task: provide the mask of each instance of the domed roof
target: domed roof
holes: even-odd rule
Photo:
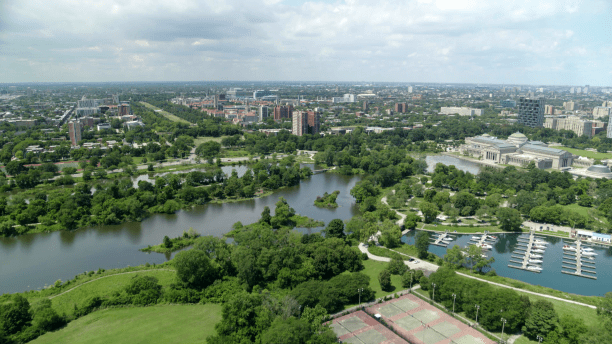
[[[525,135],[519,132],[517,132],[513,134],[508,138],[528,138]]]
[[[611,171],[609,167],[601,165],[593,165],[589,167],[588,166],[587,171],[595,173],[611,173]]]
[[[490,137],[490,135],[486,133],[480,136],[484,137]]]

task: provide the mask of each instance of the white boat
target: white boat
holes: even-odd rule
[[[541,271],[542,269],[541,267],[535,266],[528,266],[527,269],[530,270],[537,271]]]
[[[527,262],[535,264],[540,264],[544,261],[536,259],[531,259]]]
[[[475,240],[481,240],[481,237],[475,236],[470,237]]]
[[[488,235],[488,238],[495,240],[497,240],[497,237],[495,236]]]
[[[531,252],[540,253],[544,253],[545,251],[541,249],[532,249]]]
[[[582,248],[582,251],[589,252],[595,251],[591,248],[587,247],[586,248]]]
[[[482,247],[484,249],[492,249],[492,246],[487,244],[483,244],[479,246]]]
[[[530,254],[530,258],[542,258],[542,255],[536,254]]]
[[[535,244],[543,245],[547,245],[549,243],[544,241],[539,240],[535,240]]]
[[[596,253],[592,252],[586,252],[582,251],[581,254],[585,256],[593,256],[597,255]]]
[[[454,238],[446,237],[441,239],[443,241],[452,241],[453,239]]]
[[[571,246],[567,245],[564,245],[563,248],[565,250],[575,251],[577,250],[576,247]]]
[[[542,249],[546,249],[546,246],[537,244],[534,244],[533,247],[536,248]]]

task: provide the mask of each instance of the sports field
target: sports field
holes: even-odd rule
[[[414,343],[435,344],[457,343],[462,344],[493,344],[495,343],[476,330],[456,319],[450,316],[415,296],[408,294],[399,298],[383,303],[375,305],[367,309],[367,313],[372,314],[380,314],[385,321],[394,328],[395,332]]]
[[[342,343],[360,344],[409,344],[370,316],[362,311],[358,311],[333,320],[331,326]]]

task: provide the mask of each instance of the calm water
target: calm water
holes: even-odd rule
[[[575,294],[603,296],[607,292],[612,291],[612,248],[601,248],[593,247],[598,255],[595,258],[595,268],[597,280],[574,276],[561,273],[562,269],[563,245],[574,243],[569,240],[565,242],[560,238],[546,237],[545,241],[549,242],[541,260],[543,260],[541,274],[508,267],[508,264],[519,265],[508,262],[517,246],[519,234],[496,234],[498,240],[492,245],[493,249],[487,252],[489,257],[494,256],[495,262],[491,265],[498,275],[523,281],[531,284],[543,286]],[[468,235],[456,235],[456,239],[449,244],[448,248],[457,245],[465,247],[473,234]],[[439,256],[444,256],[447,248],[431,245],[429,251]],[[403,241],[414,245],[415,230],[403,237]],[[527,237],[526,233],[523,237]]]
[[[59,232],[25,235],[12,238],[0,238],[0,293],[10,293],[40,288],[52,284],[58,279],[66,280],[73,278],[76,274],[101,268],[109,269],[151,263],[161,263],[172,257],[157,253],[144,253],[137,250],[148,245],[158,245],[165,235],[175,238],[191,227],[203,235],[221,236],[231,230],[231,226],[238,221],[247,224],[257,221],[265,206],[269,206],[273,210],[279,197],[285,197],[289,203],[298,213],[327,223],[334,218],[349,219],[357,212],[353,198],[348,192],[360,178],[328,173],[314,175],[297,186],[281,190],[268,197],[240,202],[223,204],[209,204],[186,211],[180,211],[172,215],[157,214],[139,223],[126,223],[121,225],[86,228],[68,232]],[[320,209],[313,205],[314,200],[325,192],[341,190],[337,200],[339,207],[335,209]],[[322,229],[313,227],[312,233]],[[308,228],[299,231],[308,232]]]
[[[434,170],[437,163],[442,163],[449,166],[453,164],[456,168],[465,172],[469,172],[475,175],[480,172],[480,165],[476,163],[460,159],[455,157],[444,155],[435,155],[431,156],[426,156],[425,160],[428,166],[426,171],[432,174]]]

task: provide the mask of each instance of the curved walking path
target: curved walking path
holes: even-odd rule
[[[583,303],[577,301],[569,300],[558,297],[513,287],[499,283],[493,282],[473,276],[461,272],[455,271],[458,275],[483,282],[500,287],[511,289],[516,291],[530,294],[546,298],[591,308],[596,310],[596,306]],[[421,268],[430,271],[435,271],[440,267],[432,263],[423,261],[416,263],[405,261],[403,262],[412,269],[417,268]],[[376,261],[389,262],[391,258],[377,256],[370,253],[363,243],[359,243],[359,247],[360,251],[367,254],[368,258]],[[415,258],[403,253],[391,250],[407,257]]]
[[[396,223],[396,224],[400,226],[403,225],[404,221],[404,220],[406,217],[406,215],[394,209],[393,209],[400,218]],[[388,206],[387,199],[387,197],[385,196],[381,199],[381,203],[382,203]]]
[[[48,298],[51,299],[57,297],[72,291],[84,285],[104,278],[116,276],[126,274],[155,271],[175,271],[177,270],[167,269],[150,269],[146,270],[141,270],[125,272],[103,276],[83,283],[76,286],[59,294],[51,296]]]

